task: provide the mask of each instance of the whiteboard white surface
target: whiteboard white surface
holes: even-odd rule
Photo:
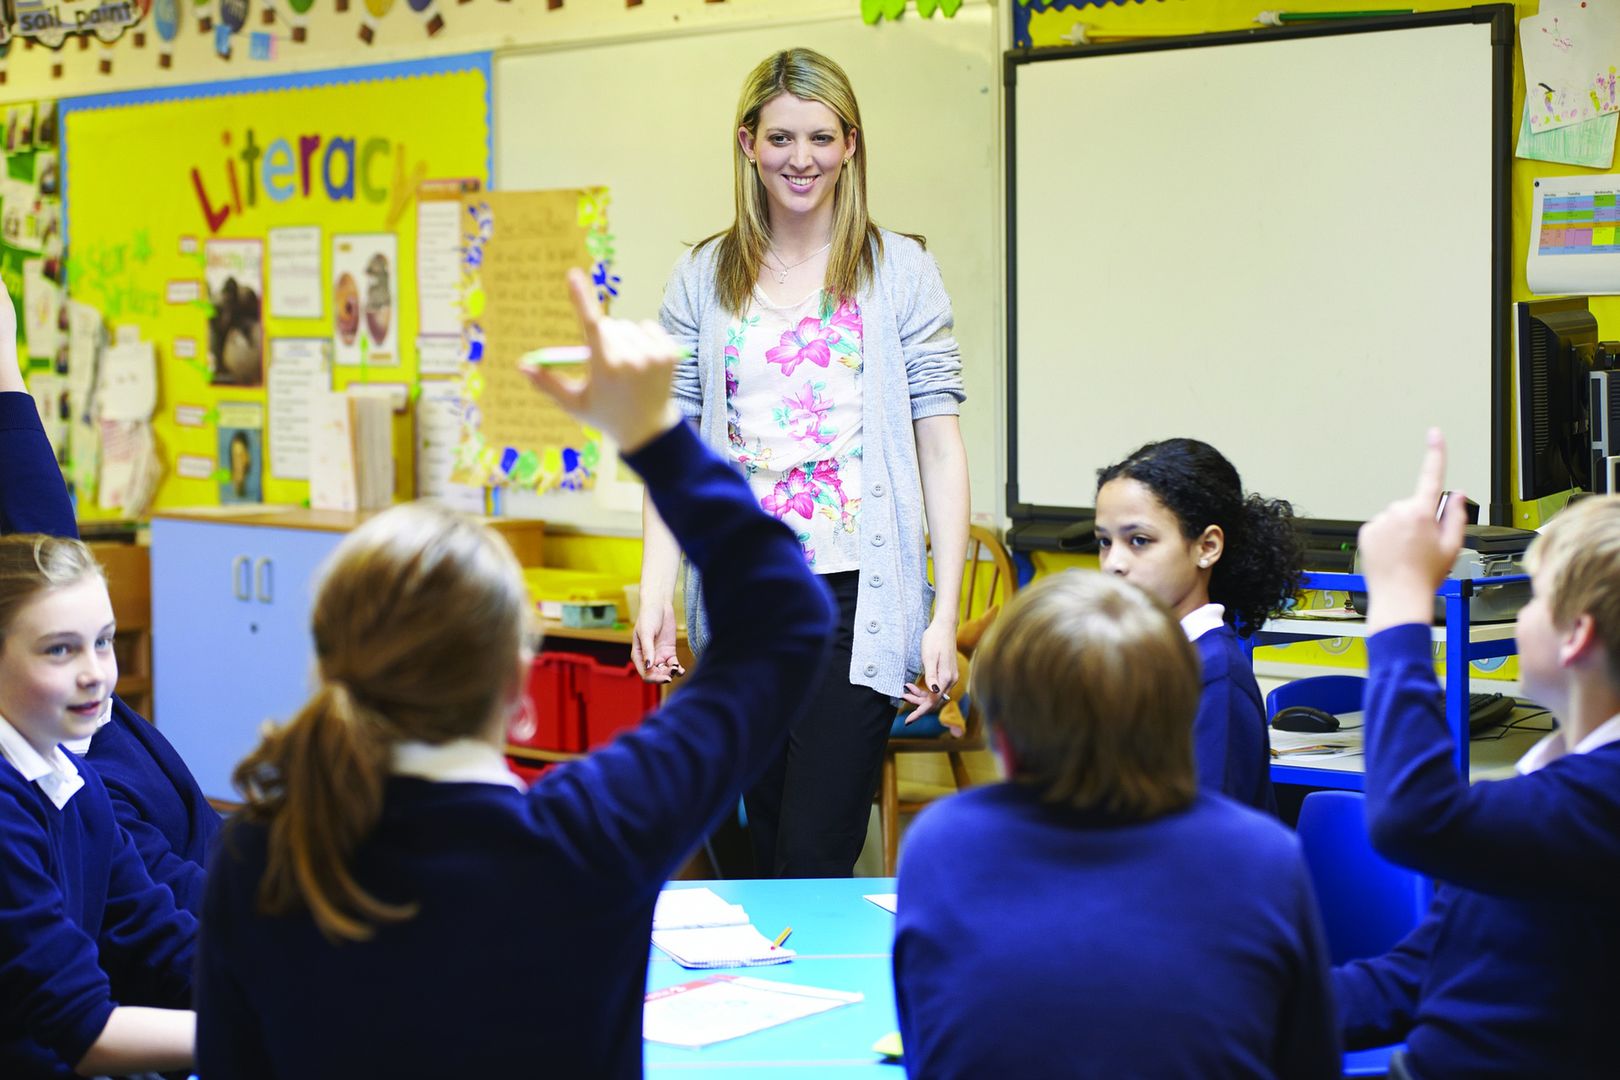
[[[617,242],[616,271],[624,278],[615,314],[655,318],[667,277],[684,246],[729,226],[733,215],[731,162],[737,97],[747,72],[772,52],[797,45],[818,49],[843,66],[855,87],[864,118],[870,207],[876,221],[892,229],[925,235],[953,299],[968,395],[962,418],[977,509],[1000,509],[998,475],[1004,403],[999,391],[1001,283],[999,48],[993,8],[983,0],[968,0],[952,19],[914,17],[867,27],[853,4],[844,18],[789,22],[495,57],[495,185],[503,190],[605,185],[611,190],[609,223]],[[513,502],[513,510],[585,526],[639,529],[639,518],[576,496]]]
[[[1440,425],[1452,445],[1450,483],[1488,507],[1491,475],[1492,262],[1492,63],[1490,25],[1457,25],[1048,60],[1019,66],[1014,97],[1016,332],[1016,495],[1024,504],[1083,508],[1093,503],[1096,471],[1149,440],[1188,435],[1210,441],[1234,462],[1249,489],[1291,500],[1303,516],[1362,520],[1410,489],[1426,428]]]

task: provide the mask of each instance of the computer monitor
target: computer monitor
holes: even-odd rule
[[[1593,490],[1589,386],[1598,337],[1597,324],[1583,297],[1516,303],[1514,320],[1515,394],[1517,421],[1519,499],[1532,501],[1576,490]]]

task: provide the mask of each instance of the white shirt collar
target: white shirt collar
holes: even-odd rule
[[[1562,731],[1555,731],[1537,743],[1517,762],[1516,771],[1521,774],[1531,773],[1570,753],[1584,754],[1620,740],[1620,714],[1617,714],[1590,732],[1571,750],[1566,749]]]
[[[37,785],[58,809],[62,809],[77,791],[84,787],[85,781],[72,761],[59,746],[53,746],[49,756],[43,756],[4,718],[0,716],[0,755],[21,773],[24,779]]]
[[[102,714],[91,734],[77,739],[65,740],[60,744],[63,748],[82,758],[88,754],[94,735],[102,729],[112,719],[112,700],[109,696]]]
[[[391,770],[394,774],[415,777],[435,782],[496,784],[509,786],[520,791],[526,790],[523,784],[507,767],[504,758],[494,746],[478,739],[462,738],[438,744],[415,741],[399,742],[393,747]]]
[[[1180,621],[1181,626],[1189,641],[1196,641],[1207,633],[1220,627],[1224,621],[1224,605],[1209,603],[1185,615]]]

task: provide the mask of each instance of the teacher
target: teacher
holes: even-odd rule
[[[862,847],[898,698],[912,706],[908,722],[943,705],[957,678],[956,623],[968,528],[968,473],[957,417],[964,395],[949,296],[921,238],[879,229],[867,214],[866,141],[853,88],[839,65],[812,50],[795,48],[770,56],[747,77],[739,100],[733,145],[735,218],[730,228],[699,243],[678,261],[666,289],[660,322],[692,355],[676,372],[675,399],[708,444],[723,451],[749,481],[761,506],[797,532],[806,560],[836,598],[840,617],[825,678],[807,700],[779,703],[801,712],[778,759],[744,799],[760,876],[849,877]],[[644,678],[664,682],[677,672],[673,606],[678,549],[649,501],[644,507],[644,553],[633,657]],[[685,585],[690,642],[700,652],[707,639],[696,576],[688,567]],[[939,595],[928,584],[925,513]],[[918,183],[928,183],[927,162],[917,162]]]

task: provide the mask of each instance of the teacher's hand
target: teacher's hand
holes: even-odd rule
[[[655,683],[670,683],[674,677],[686,673],[677,658],[676,640],[677,628],[672,603],[663,603],[654,605],[644,605],[637,616],[632,636],[631,657],[638,673],[645,681]]]
[[[922,638],[922,662],[923,670],[918,683],[905,683],[902,699],[916,708],[906,717],[904,723],[909,725],[922,716],[938,709],[950,700],[950,692],[958,680],[957,650],[955,641],[956,629],[954,621],[935,621],[929,625]]]

